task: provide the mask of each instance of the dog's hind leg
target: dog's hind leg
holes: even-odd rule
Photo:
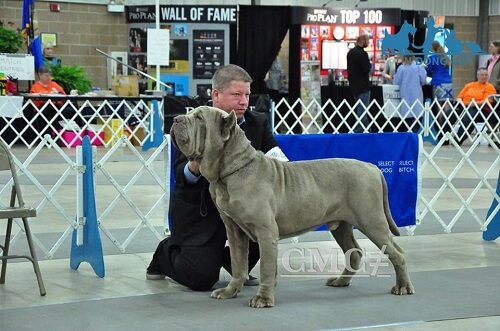
[[[404,250],[396,243],[392,237],[390,239],[390,244],[392,242],[394,249],[398,252],[392,255],[396,255],[395,260],[391,259],[391,254],[386,250],[386,251],[389,256],[389,258],[395,269],[396,277],[396,285],[391,288],[391,293],[399,295],[410,294],[414,294],[415,291],[408,273],[407,270]]]
[[[346,264],[342,274],[338,277],[328,278],[326,285],[336,287],[348,286],[352,280],[352,276],[355,275],[359,268],[362,256],[361,250],[353,234],[353,229],[352,225],[344,221],[341,221],[336,229],[330,231],[336,241],[343,251],[346,258],[345,262]]]
[[[357,228],[368,237],[383,253],[388,255],[389,260],[393,264],[396,276],[396,285],[391,288],[391,293],[399,295],[410,294],[414,294],[414,288],[412,284],[407,270],[404,251],[394,240],[388,229],[384,227],[376,227],[370,228],[370,232],[361,227]]]

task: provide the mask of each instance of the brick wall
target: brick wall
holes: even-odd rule
[[[97,48],[108,54],[113,51],[127,51],[128,39],[126,22],[124,13],[107,13],[107,5],[91,5],[59,2],[61,12],[49,12],[49,2],[36,1],[36,12],[38,19],[40,32],[57,33],[57,45],[54,49],[54,55],[61,58],[63,65],[78,65],[83,66],[95,86],[107,89],[107,58],[94,50]],[[13,21],[17,27],[21,25],[22,0],[0,0],[0,19],[5,22]]]
[[[94,5],[67,3],[60,3],[61,12],[49,12],[49,2],[37,1],[36,6],[40,32],[58,33],[58,44],[53,53],[62,59],[65,65],[77,64],[83,66],[88,73],[94,85],[103,88],[107,88],[107,58],[94,50],[97,48],[107,53],[114,51],[128,51],[128,39],[126,22],[124,13],[107,13],[107,5]],[[446,23],[454,24],[455,38],[464,41],[476,41],[478,17],[446,17]],[[466,65],[454,65],[452,70],[454,89],[458,93],[466,83],[475,80],[476,60]],[[22,0],[0,0],[0,19],[4,21],[14,21],[17,27],[21,25],[21,14]],[[493,16],[489,18],[490,24],[490,40],[500,39],[496,32],[500,30],[500,16]],[[282,50],[282,55],[289,54],[286,42]],[[287,67],[288,60],[283,58],[283,65]]]
[[[446,16],[446,24],[453,24],[453,28],[455,31],[455,38],[463,42],[469,41],[474,42],[477,38],[477,31],[478,17],[450,17]],[[472,61],[467,61],[467,63],[455,63],[452,67],[452,76],[455,96],[459,93],[466,83],[476,80],[476,76],[477,58]]]

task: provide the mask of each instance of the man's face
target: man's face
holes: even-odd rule
[[[484,83],[488,81],[488,74],[487,70],[480,70],[477,74],[477,78],[478,82]]]
[[[363,39],[362,47],[364,48],[368,47],[369,43],[369,39],[368,36],[364,36],[366,37],[364,38]]]
[[[249,102],[250,88],[250,83],[241,81],[232,81],[228,88],[223,91],[218,90],[214,88],[213,95],[213,106],[219,108],[229,113],[234,110],[238,118],[241,118],[248,107]]]

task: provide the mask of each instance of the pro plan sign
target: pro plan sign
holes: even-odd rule
[[[350,9],[330,8],[292,7],[292,24],[325,24],[354,25],[372,25],[377,24],[396,25],[400,25],[400,9],[394,8],[370,9]]]
[[[237,6],[179,6],[181,5],[173,6],[161,5],[159,14],[160,16],[160,23],[170,22],[183,23],[224,23],[235,24],[237,17]],[[126,6],[127,18],[127,23],[155,23],[156,19],[155,5],[149,5],[147,6]]]

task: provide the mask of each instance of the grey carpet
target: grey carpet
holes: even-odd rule
[[[216,300],[209,297],[209,292],[195,292],[176,286],[166,293],[159,294],[71,303],[0,311],[0,329],[5,331],[16,330],[222,330],[327,330],[343,328],[360,328],[369,326],[478,317],[500,315],[500,267],[486,267],[482,268],[424,272],[411,273],[417,294],[409,296],[394,296],[388,292],[395,278],[358,278],[347,288],[326,288],[323,280],[280,281],[276,289],[276,307],[269,309],[252,309],[247,306],[247,302],[256,291],[255,287],[244,289],[237,298],[229,300]]]

